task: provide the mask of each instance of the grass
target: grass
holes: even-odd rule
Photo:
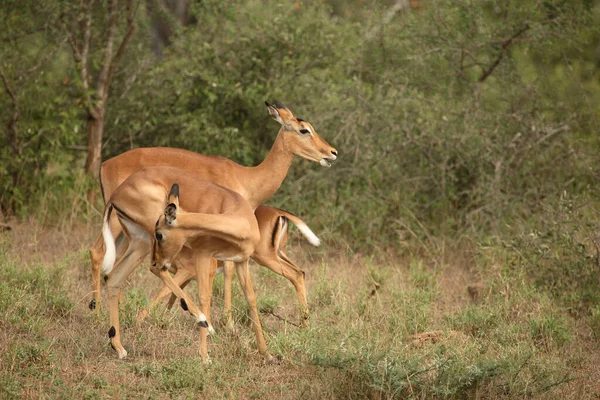
[[[237,328],[233,333],[217,322],[217,334],[210,338],[211,365],[204,365],[198,357],[197,327],[186,312],[158,307],[143,324],[136,325],[135,317],[158,287],[158,280],[142,266],[131,278],[121,311],[123,342],[130,355],[123,361],[118,360],[108,341],[108,313],[104,306],[92,313],[87,307],[89,299],[89,268],[87,250],[95,231],[88,225],[65,230],[40,227],[33,223],[15,226],[0,237],[0,398],[157,398],[328,398],[360,399],[369,398],[597,398],[600,394],[600,373],[596,367],[600,357],[597,338],[600,314],[596,306],[588,316],[574,315],[547,293],[539,290],[524,272],[502,263],[501,252],[478,252],[475,257],[460,249],[446,250],[443,260],[417,256],[365,258],[336,254],[334,249],[316,250],[298,247],[291,249],[294,258],[307,272],[311,319],[309,328],[297,328],[297,299],[290,283],[258,266],[252,268],[266,339],[276,362],[266,365],[258,355],[239,286],[234,286],[234,316]],[[222,305],[222,277],[216,277],[213,314],[218,321]],[[476,297],[466,289],[475,282],[480,289]]]

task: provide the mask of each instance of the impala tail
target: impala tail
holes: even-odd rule
[[[321,242],[320,240],[302,219],[288,212],[282,211],[283,216],[296,225],[299,230],[311,244],[315,246],[319,246]]]
[[[112,204],[109,203],[106,208],[104,215],[104,221],[102,230],[102,234],[106,250],[102,265],[102,273],[109,274],[112,270],[114,266],[116,259],[116,251],[115,240],[111,231],[110,226],[110,219],[113,208]]]

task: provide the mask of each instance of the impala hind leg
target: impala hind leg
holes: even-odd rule
[[[250,309],[250,317],[253,329],[255,333],[259,353],[264,356],[266,360],[270,361],[273,359],[268,350],[263,334],[257,308],[255,295],[248,267],[248,261],[235,263],[236,272],[244,293],[247,302]]]
[[[96,239],[93,246],[89,249],[92,271],[92,289],[93,297],[89,304],[90,310],[94,310],[100,303],[101,299],[101,269],[106,249],[105,248],[104,241],[101,232]],[[117,254],[120,255],[124,249],[126,238],[122,231],[121,227],[114,213],[111,217],[110,227],[113,237],[117,238],[116,242],[117,250]]]
[[[141,263],[149,252],[150,248],[148,241],[141,239],[133,239],[130,244],[125,253],[117,263],[109,275],[106,282],[107,286],[110,321],[111,325],[108,333],[112,347],[116,350],[120,360],[128,354],[121,343],[120,335],[119,312],[119,300],[122,289],[126,279]]]
[[[297,294],[300,310],[300,324],[307,327],[309,319],[309,312],[306,293],[305,272],[296,266],[286,254],[282,250],[276,251],[273,248],[272,251],[261,253],[255,252],[253,259],[258,263],[266,267],[277,274],[283,276],[291,282],[294,287]]]

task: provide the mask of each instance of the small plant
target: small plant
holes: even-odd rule
[[[565,320],[554,315],[547,316],[533,317],[528,324],[531,336],[537,346],[549,349],[554,346],[561,347],[565,344],[571,341],[571,334]]]
[[[163,388],[172,393],[176,393],[185,390],[187,394],[197,396],[202,392],[204,386],[203,371],[203,364],[201,359],[197,358],[187,359],[175,360],[163,366],[160,370],[160,377]]]

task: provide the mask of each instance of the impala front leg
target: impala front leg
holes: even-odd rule
[[[216,270],[211,265],[211,257],[203,254],[198,254],[196,258],[196,273],[198,293],[200,309],[206,316],[208,324],[208,329],[201,329],[200,336],[200,355],[205,362],[210,362],[208,354],[207,337],[209,333],[214,333],[214,329],[212,329],[210,311],[210,307],[212,292],[212,279]]]
[[[119,310],[119,300],[122,288],[127,278],[137,267],[148,253],[149,247],[147,242],[142,240],[133,240],[126,252],[115,266],[112,272],[108,275],[107,282],[107,286],[110,320],[111,326],[108,333],[112,347],[117,351],[119,360],[127,356],[127,352],[121,344],[120,335]]]
[[[181,289],[180,284],[175,281],[166,268],[151,267],[154,268],[152,272],[158,275],[159,277],[168,288],[171,291],[182,301],[182,307],[195,317],[198,323],[201,327],[205,327],[211,329],[212,327],[205,313],[195,305],[190,297]]]
[[[136,321],[138,323],[142,322],[149,314],[150,310],[166,297],[172,295],[174,301],[177,297],[166,283],[163,286],[151,302],[146,309],[142,310],[138,315]],[[183,290],[184,287],[194,274],[186,270],[179,269],[173,278],[174,283]],[[193,313],[189,307],[187,301],[183,297],[179,297],[182,299],[182,307],[191,313],[195,316],[199,314],[199,309],[196,308],[196,314]],[[156,267],[152,267],[151,271],[160,278],[163,282],[168,278],[160,273]],[[191,306],[196,307],[193,303],[189,302]]]

